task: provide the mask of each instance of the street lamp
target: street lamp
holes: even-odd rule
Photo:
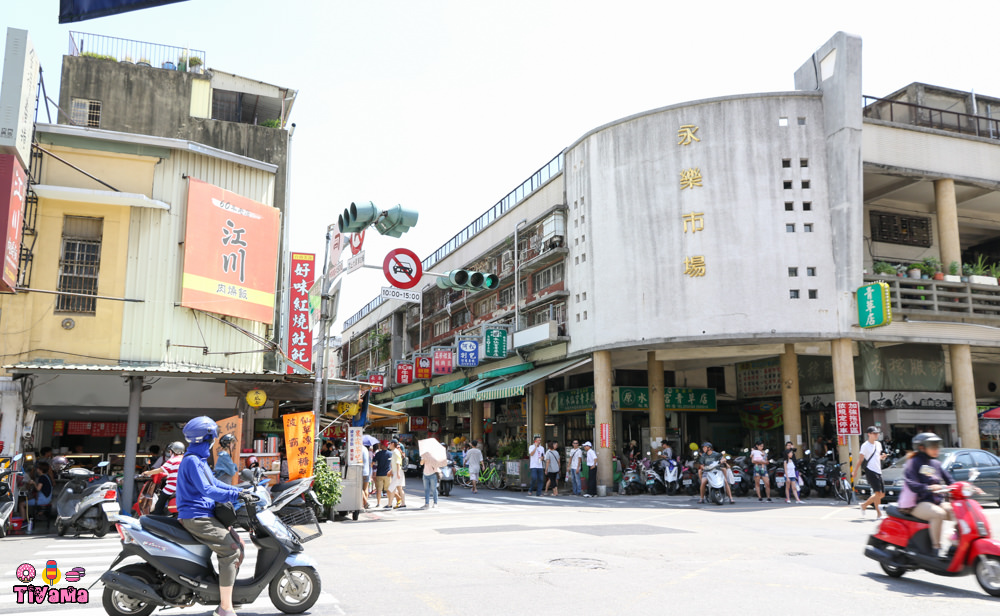
[[[521,227],[527,224],[527,219],[523,219],[516,223],[514,231],[514,297],[515,301],[514,312],[514,325],[513,334],[517,332],[520,326],[519,311],[519,255],[518,232]]]

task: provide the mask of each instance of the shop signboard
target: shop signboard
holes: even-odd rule
[[[362,441],[363,437],[363,427],[348,427],[348,447],[347,464],[350,466],[361,466],[363,463]]]
[[[38,57],[27,31],[9,27],[6,32],[6,40],[0,97],[0,153],[15,155],[23,168],[30,168],[31,143],[34,129],[36,98],[40,76],[40,66]]]
[[[409,429],[411,432],[416,431],[422,431],[427,429],[427,425],[428,417],[422,416],[411,416],[409,419]]]
[[[312,356],[313,340],[310,325],[310,297],[309,292],[314,283],[316,266],[314,254],[292,252],[290,260],[290,288],[288,294],[288,314],[286,351],[289,361],[299,366],[308,372],[312,372]],[[295,374],[294,367],[290,365],[286,367],[286,374]]]
[[[65,433],[65,420],[53,420],[52,435],[53,437],[58,436],[63,436]]]
[[[414,363],[407,361],[399,361],[396,363],[395,376],[395,383],[398,385],[405,385],[413,383],[414,377]]]
[[[92,429],[92,422],[80,421],[68,421],[67,424],[66,434],[70,436],[75,436],[79,435],[86,436],[90,436]]]
[[[781,378],[780,359],[775,358],[746,362],[741,362],[736,365],[738,391],[741,398],[765,398],[781,396]]]
[[[892,323],[890,288],[888,284],[881,281],[859,287],[856,294],[858,310],[859,327],[870,328],[888,325]]]
[[[23,168],[13,155],[0,155],[0,234],[0,245],[3,249],[2,275],[0,275],[0,293],[16,293],[21,245],[21,237],[24,201],[27,187],[27,179]]]
[[[211,447],[217,461],[222,449],[220,442],[221,437],[227,434],[233,435],[236,439],[235,449],[230,450],[238,471],[240,470],[240,461],[239,454],[242,449],[242,430],[243,420],[237,415],[216,421],[219,435]],[[237,471],[231,482],[234,486],[239,480],[239,475]]]
[[[602,448],[610,448],[610,423],[601,423],[599,432],[600,436],[599,441],[599,446]]]
[[[550,404],[553,413],[562,413],[580,411],[588,411],[593,409],[594,401],[594,387],[588,387],[559,392],[553,395],[554,399]]]
[[[836,401],[835,406],[837,434],[840,437],[857,435],[861,435],[860,412],[860,404],[856,401]]]
[[[432,357],[428,354],[416,354],[414,359],[415,363],[414,371],[416,380],[427,380],[431,379],[433,375],[432,366]]]
[[[331,235],[327,257],[327,264],[328,268],[326,274],[327,280],[332,280],[343,271],[343,267],[340,261],[343,249],[342,235],[337,230],[337,224],[328,225],[328,231]]]
[[[458,350],[457,359],[457,365],[461,368],[473,368],[479,366],[479,341],[475,339],[463,339],[458,342],[457,346]]]
[[[665,411],[670,412],[713,412],[717,410],[717,399],[715,389],[707,388],[665,388],[664,393]],[[645,410],[649,408],[649,396],[647,387],[622,387],[612,388],[612,407],[621,410]]]
[[[90,425],[90,430],[88,434],[93,437],[123,437],[127,435],[127,422],[69,422],[71,429],[73,423]],[[139,423],[139,436],[144,438],[146,431],[146,423]],[[68,433],[72,435],[73,431]]]
[[[432,349],[433,365],[433,374],[438,375],[451,374],[454,370],[454,349],[451,347],[436,347]]]
[[[501,327],[484,327],[484,345],[485,349],[484,356],[489,359],[502,359],[507,357],[508,347],[508,329]]]
[[[384,375],[379,374],[375,374],[368,377],[368,382],[373,384],[371,391],[374,393],[382,393],[384,390],[385,379]]]
[[[313,412],[303,412],[301,413],[287,414],[282,417],[287,460],[289,469],[289,479],[292,480],[313,476],[315,426],[314,422],[315,418]]]
[[[276,285],[280,219],[280,210],[193,178],[189,178],[181,301],[181,306],[269,324],[273,323]],[[308,314],[308,298],[292,300],[306,303],[303,314]]]

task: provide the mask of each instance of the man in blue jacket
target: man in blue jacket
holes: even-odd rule
[[[239,538],[214,517],[215,503],[237,502],[241,490],[216,480],[207,463],[212,444],[218,435],[217,423],[210,418],[203,416],[192,419],[184,426],[183,434],[190,445],[180,465],[177,477],[176,501],[179,521],[190,534],[215,552],[219,563],[220,604],[214,616],[235,616],[232,599],[233,589],[239,565],[242,548]]]

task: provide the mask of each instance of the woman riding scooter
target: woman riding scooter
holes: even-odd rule
[[[219,563],[220,603],[213,616],[235,616],[232,598],[234,585],[242,551],[239,537],[215,518],[214,511],[216,503],[236,503],[239,499],[240,489],[222,483],[213,477],[207,463],[213,441],[219,436],[216,422],[209,417],[201,416],[191,420],[183,427],[183,433],[189,444],[188,450],[182,461],[178,472],[176,498],[179,521],[189,533],[216,553]]]
[[[178,471],[185,449],[184,443],[174,442],[167,446],[165,454],[169,457],[160,466],[142,473],[141,477],[153,477],[161,474],[165,475],[163,486],[158,495],[151,513],[155,515],[164,515],[167,511],[167,507],[170,499],[175,497]]]
[[[898,504],[900,510],[919,519],[929,522],[931,543],[935,551],[939,551],[941,547],[942,526],[945,519],[953,520],[951,504],[944,502],[944,496],[936,493],[955,481],[936,458],[939,456],[942,439],[934,433],[920,433],[912,439],[913,451],[909,454],[904,473],[904,485]]]

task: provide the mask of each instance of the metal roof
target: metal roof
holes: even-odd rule
[[[16,375],[23,374],[62,372],[131,376],[156,375],[209,376],[224,376],[228,378],[266,380],[283,380],[286,375],[278,373],[246,373],[222,368],[203,366],[171,365],[120,365],[78,364],[52,364],[20,363],[4,366],[5,370]]]

